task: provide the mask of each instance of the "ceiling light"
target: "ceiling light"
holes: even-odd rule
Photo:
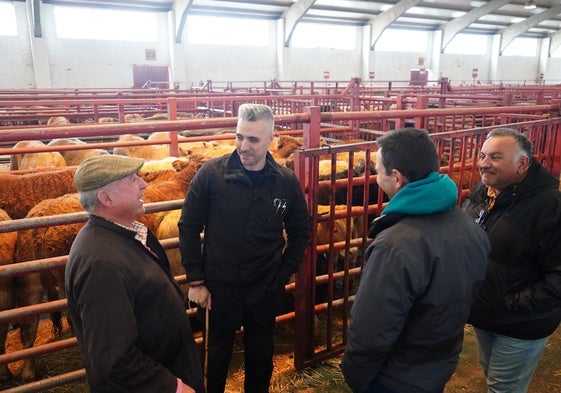
[[[524,9],[535,9],[536,7],[535,1],[533,0],[527,0],[524,6]]]

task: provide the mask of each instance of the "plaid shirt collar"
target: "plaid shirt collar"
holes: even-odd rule
[[[147,247],[147,237],[148,231],[147,227],[143,224],[137,221],[133,222],[131,227],[130,227],[111,221],[115,224],[128,230],[134,231],[136,233],[135,238],[135,239],[139,241],[146,247]]]

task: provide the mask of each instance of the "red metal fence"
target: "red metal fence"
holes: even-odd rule
[[[339,353],[344,349],[348,314],[358,282],[363,253],[368,243],[367,232],[370,220],[381,212],[384,201],[382,193],[378,190],[372,162],[376,147],[375,139],[380,134],[401,126],[414,126],[429,129],[443,160],[441,171],[449,174],[459,185],[459,195],[461,199],[478,177],[474,164],[485,134],[494,127],[507,126],[526,132],[534,144],[536,157],[557,177],[560,171],[561,145],[559,106],[555,104],[489,108],[472,107],[449,109],[355,112],[322,112],[319,106],[308,108],[303,105],[291,107],[290,114],[276,115],[276,124],[284,130],[278,132],[303,136],[306,148],[295,152],[294,167],[307,198],[312,226],[312,239],[295,283],[287,286],[287,291],[295,291],[295,311],[277,318],[281,320],[296,318],[295,368],[299,369]],[[158,140],[157,144],[170,143],[170,153],[178,152],[177,143],[188,140],[215,139],[215,137],[178,137],[179,131],[235,126],[235,117],[170,121],[96,125],[77,125],[37,129],[33,128],[0,129],[0,146],[7,146],[23,139],[43,140],[66,137],[112,138],[125,133],[144,134],[160,131],[170,131],[169,140]],[[31,227],[66,224],[86,219],[82,212],[69,215],[49,217],[38,220],[23,219],[0,223],[0,232],[19,231]],[[65,266],[66,256],[0,267],[0,277],[8,277]],[[35,314],[42,314],[66,308],[65,299],[33,306],[0,312],[0,323]],[[0,362],[6,363],[76,345],[74,338],[0,356]],[[70,373],[9,390],[10,392],[37,391],[84,377],[82,369]],[[147,205],[147,212],[176,209],[182,201],[171,201]],[[354,140],[350,143],[320,147],[323,140]],[[115,142],[89,143],[88,147],[110,147]],[[163,241],[166,247],[177,248],[177,238]],[[0,155],[12,154],[14,149],[0,147]],[[269,104],[277,102],[259,97],[253,97]],[[174,107],[172,103],[169,109],[173,115]],[[236,104],[244,99],[235,99]],[[362,138],[362,143],[353,139]]]
[[[308,195],[308,208],[311,213],[312,231],[311,244],[306,254],[303,268],[298,272],[296,282],[296,327],[295,367],[299,369],[338,354],[344,350],[349,311],[354,298],[353,294],[358,282],[362,257],[368,242],[367,235],[368,225],[356,224],[367,222],[380,213],[384,203],[383,196],[377,187],[369,187],[368,184],[375,184],[376,176],[367,166],[373,166],[372,158],[375,150],[375,142],[364,142],[331,147],[306,149],[297,153],[296,170]],[[511,113],[507,116],[498,113],[487,118],[497,121],[480,127],[454,131],[437,132],[430,134],[442,159],[441,172],[449,175],[458,185],[458,199],[460,204],[471,187],[479,179],[476,164],[479,151],[486,135],[491,129],[499,127],[510,127],[526,134],[533,144],[535,157],[558,178],[561,168],[561,118],[557,117],[540,120],[527,120],[527,114],[522,114],[518,117]],[[326,159],[331,163],[328,180],[320,180],[320,162]],[[327,244],[318,244],[318,232],[322,222],[329,231]],[[431,124],[426,120],[434,116],[444,118],[445,110],[436,110],[424,119],[415,117],[417,123]],[[356,161],[366,159],[365,165],[358,177],[352,174]],[[342,171],[335,164],[343,159],[348,162],[348,171],[341,177],[336,175]],[[326,259],[326,271],[318,272],[320,256]],[[318,290],[323,286],[327,286],[327,292],[318,300]],[[320,213],[319,204],[327,204],[329,213]],[[335,240],[335,232],[344,233],[344,238]],[[308,131],[312,134],[308,138],[314,140],[314,128],[310,127]],[[329,189],[328,198],[324,199],[323,189]],[[373,140],[381,133],[369,133]]]
[[[451,86],[444,77],[435,85],[421,88],[412,86],[394,87],[389,83],[387,87],[372,87],[356,78],[348,82],[260,82],[264,86],[251,89],[234,88],[234,82],[225,82],[225,88],[217,91],[210,89],[192,89],[188,90],[170,89],[123,89],[119,90],[103,89],[66,89],[0,90],[0,125],[21,127],[21,125],[42,122],[53,116],[66,116],[74,123],[86,121],[98,122],[103,118],[113,118],[120,122],[125,122],[125,115],[136,114],[146,117],[167,114],[169,119],[176,119],[178,114],[205,117],[228,117],[237,115],[237,107],[244,102],[261,102],[272,106],[277,114],[301,113],[305,106],[320,106],[323,112],[374,111],[415,109],[471,107],[551,104],[561,98],[561,86],[555,85],[509,86],[505,85],[469,86]]]

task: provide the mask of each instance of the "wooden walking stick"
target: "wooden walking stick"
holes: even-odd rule
[[[208,388],[208,357],[209,347],[208,343],[209,333],[209,319],[210,319],[208,306],[206,309],[205,307],[205,323],[204,346],[204,353],[205,351],[204,358],[204,378],[205,392]]]

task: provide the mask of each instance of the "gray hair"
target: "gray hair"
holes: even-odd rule
[[[99,200],[97,194],[100,189],[93,189],[95,190],[82,191],[78,193],[78,199],[84,210],[88,212],[88,213],[92,213],[96,210],[99,205]]]
[[[238,109],[238,120],[242,120],[254,122],[255,121],[265,120],[269,122],[271,129],[272,134],[274,127],[274,116],[271,107],[261,104],[246,103],[241,105]]]
[[[507,128],[503,127],[494,129],[488,133],[486,139],[489,139],[493,137],[508,136],[514,138],[519,148],[519,151],[515,158],[516,161],[523,156],[530,158],[533,156],[532,151],[532,143],[527,139],[525,135],[512,128]]]

